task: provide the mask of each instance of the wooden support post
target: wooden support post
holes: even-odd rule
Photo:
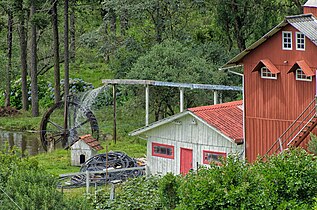
[[[214,105],[218,103],[218,92],[216,91],[214,91]]]
[[[145,125],[148,126],[149,124],[149,85],[146,85],[145,92],[145,110],[146,114],[145,121]]]
[[[111,182],[110,196],[110,200],[114,200],[115,198],[115,184]]]
[[[117,138],[116,123],[116,86],[117,85],[113,84],[113,121],[114,119],[113,124],[113,138],[115,145],[116,143]]]
[[[86,192],[87,196],[89,192],[90,178],[89,176],[89,172],[87,169],[86,171]]]
[[[184,88],[180,88],[180,112],[183,112],[184,110]]]
[[[67,143],[68,139],[68,133],[67,135],[68,125],[68,97],[65,93],[64,98],[64,129],[62,146],[65,147]]]

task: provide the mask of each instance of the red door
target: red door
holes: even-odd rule
[[[180,154],[180,173],[184,175],[188,173],[191,168],[192,170],[193,164],[193,160],[192,149],[180,148],[181,149]]]

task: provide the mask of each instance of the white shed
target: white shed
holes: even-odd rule
[[[85,161],[94,156],[97,155],[98,151],[103,149],[103,148],[97,140],[95,139],[89,134],[90,135],[81,136],[76,142],[71,145],[71,164],[74,166],[81,166]]]
[[[243,114],[242,101],[237,101],[228,103],[191,108],[183,112],[153,123],[148,126],[141,128],[130,133],[133,136],[138,136],[147,140],[147,174],[165,174],[169,172],[176,174],[185,174],[191,169],[196,170],[199,165],[207,165],[212,161],[219,161],[220,156],[225,157],[229,154],[238,154],[243,160],[244,156],[243,123]]]

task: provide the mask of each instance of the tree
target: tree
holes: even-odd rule
[[[7,15],[7,29],[6,52],[6,56],[7,60],[5,78],[5,106],[8,107],[10,106],[11,85],[12,69],[12,43],[13,23],[13,5],[11,1],[4,1],[0,3],[1,8],[4,10]]]
[[[170,82],[193,83],[213,84],[213,76],[218,73],[217,67],[207,63],[206,59],[202,58],[197,54],[193,52],[191,48],[186,46],[175,40],[167,40],[159,44],[155,45],[148,53],[138,58],[131,70],[127,75],[127,78],[136,79],[153,80]],[[151,89],[151,100],[153,101],[155,109],[155,119],[158,120],[175,113],[176,106],[179,100],[178,99],[179,91],[175,88],[160,87]],[[212,100],[207,97],[205,92],[192,91],[194,92],[186,92],[187,106],[199,105],[199,103],[210,104]]]
[[[10,102],[11,86],[12,59],[12,41],[13,23],[13,14],[11,6],[11,4],[7,11],[8,17],[8,22],[7,26],[8,30],[7,35],[7,57],[8,61],[7,62],[6,81],[6,98],[5,105],[6,107],[10,106]]]
[[[37,74],[37,33],[35,17],[36,13],[36,0],[30,0],[30,16],[32,21],[31,24],[31,55],[30,53],[31,61],[31,94],[32,112],[32,116],[35,117],[39,116],[39,112],[38,93]]]
[[[59,43],[58,24],[57,4],[57,0],[51,0],[52,8],[51,12],[52,20],[53,37],[53,41],[54,61],[54,81],[55,79],[54,87],[55,103],[59,102],[61,97],[60,96],[60,68],[59,63],[60,65],[59,50]]]
[[[16,0],[15,3],[18,20],[19,26],[18,24],[19,31],[20,37],[19,35],[20,45],[20,54],[21,70],[21,74],[22,102],[22,109],[24,110],[28,110],[28,105],[29,105],[28,101],[28,97],[27,76],[27,38],[25,22],[26,16],[25,8],[23,6],[23,1],[21,0]]]
[[[69,8],[69,2],[68,0],[64,0],[64,99],[65,101],[69,93],[69,31],[68,33],[69,27],[69,16],[68,12]]]
[[[76,29],[75,25],[76,17],[75,12],[76,4],[76,0],[71,0],[70,15],[70,48],[70,57],[72,62],[75,62],[76,48]]]

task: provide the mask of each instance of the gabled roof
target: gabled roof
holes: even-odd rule
[[[293,72],[297,69],[299,68],[302,69],[302,70],[305,74],[307,76],[314,76],[315,74],[314,72],[304,60],[300,60],[302,61],[296,61],[296,62],[289,71],[288,73]]]
[[[301,32],[317,46],[317,19],[311,14],[301,14],[303,15],[290,16],[286,17],[283,21],[262,37],[246,49],[237,55],[232,59],[225,64],[222,68],[227,68],[235,66],[240,64],[241,60],[242,59],[253,50],[270,38],[278,32],[284,27],[289,24],[291,25],[299,31]]]
[[[274,64],[268,59],[262,59],[264,60],[260,60],[258,64],[257,64],[253,70],[254,71],[259,71],[263,66],[267,67],[272,74],[276,74],[280,73],[280,72]]]
[[[190,111],[210,125],[221,131],[224,134],[235,141],[237,143],[243,143],[243,120],[242,101],[235,101],[231,102],[222,104],[192,108],[188,109]]]
[[[78,140],[74,143],[72,144],[74,144],[80,140],[84,142],[89,146],[95,150],[98,151],[103,149],[104,148],[100,145],[99,141],[98,141],[89,134],[88,135],[80,136]]]
[[[169,117],[159,121],[153,123],[148,126],[143,127],[136,130],[129,134],[133,136],[139,135],[143,133],[165,124],[172,122],[186,115],[190,115],[194,117],[228,138],[238,144],[243,143],[243,120],[242,101],[237,101],[231,102],[221,104],[191,108],[186,111]]]

